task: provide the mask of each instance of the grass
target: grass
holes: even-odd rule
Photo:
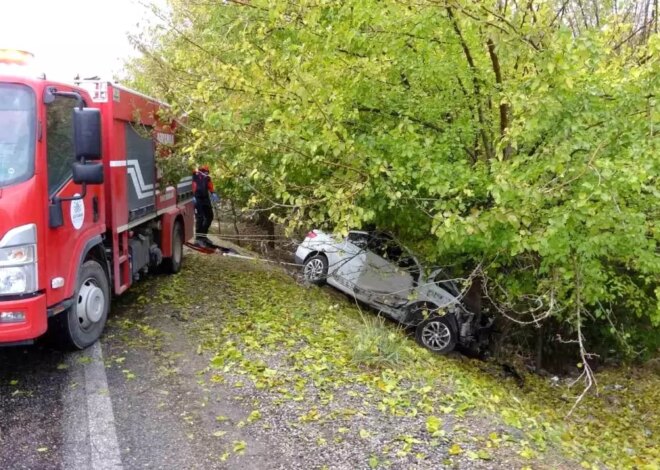
[[[579,465],[585,468],[626,468],[657,469],[660,456],[657,444],[660,427],[657,417],[660,401],[660,381],[658,376],[631,369],[611,370],[598,375],[601,396],[589,396],[569,419],[565,417],[579,390],[553,386],[544,379],[527,375],[525,389],[494,374],[481,362],[435,355],[419,347],[397,328],[318,288],[303,288],[278,269],[255,262],[211,256],[188,257],[188,268],[178,276],[151,279],[145,288],[156,293],[152,301],[165,308],[175,309],[188,319],[202,351],[209,355],[209,367],[217,376],[235,374],[285,401],[305,402],[320,394],[325,403],[331,403],[334,395],[359,387],[368,390],[368,395],[381,412],[398,417],[420,416],[422,421],[445,415],[462,422],[468,428],[478,422],[486,424],[468,437],[485,451],[505,445],[521,459],[535,466],[551,454],[560,456],[568,467]],[[458,451],[464,443],[450,436],[451,449]],[[323,412],[330,419],[334,412],[329,405]]]
[[[375,316],[369,317],[365,315],[362,319],[362,324],[358,326],[354,336],[349,336],[349,341],[352,359],[355,364],[376,367],[397,367],[410,360],[411,356],[414,352],[414,345],[405,337],[402,330],[393,328],[386,324],[384,318]]]

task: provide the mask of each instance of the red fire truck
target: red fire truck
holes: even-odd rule
[[[74,348],[83,349],[96,341],[104,329],[112,295],[122,295],[140,276],[158,268],[176,274],[181,268],[184,242],[193,238],[192,178],[185,178],[173,186],[162,187],[158,164],[159,142],[170,145],[174,139],[174,123],[162,123],[157,113],[165,105],[144,95],[107,82],[85,81],[70,85],[0,71],[0,345],[29,344],[49,329],[61,342]],[[31,57],[27,52],[0,50],[0,65],[20,65]]]

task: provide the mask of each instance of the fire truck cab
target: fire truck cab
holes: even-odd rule
[[[108,315],[111,297],[122,294],[142,275],[157,268],[176,273],[181,269],[184,242],[193,238],[192,182],[190,176],[171,186],[163,186],[158,166],[159,153],[174,141],[174,123],[159,120],[159,112],[165,105],[141,94],[108,82],[94,81],[69,85],[0,71],[0,345],[28,344],[49,330],[63,343],[79,350],[93,344],[102,334]],[[14,54],[9,59],[15,62],[21,59]],[[0,66],[4,58],[0,49]]]

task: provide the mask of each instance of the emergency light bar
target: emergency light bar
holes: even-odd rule
[[[34,54],[30,52],[18,49],[0,48],[0,74],[44,78],[46,77],[37,73]]]
[[[9,49],[0,49],[0,64],[8,65],[12,65],[27,66],[33,61],[34,57],[32,53],[25,51],[21,50]]]

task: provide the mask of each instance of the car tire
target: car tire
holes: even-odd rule
[[[328,271],[328,261],[325,255],[321,254],[318,254],[307,258],[303,264],[303,277],[305,281],[320,286],[325,284],[326,282]]]
[[[77,287],[73,299],[73,305],[54,318],[53,329],[54,338],[59,346],[65,349],[82,350],[96,342],[103,332],[107,320],[111,298],[108,278],[104,269],[97,261],[89,260],[82,264],[79,274]]]
[[[451,352],[455,347],[457,343],[457,333],[452,323],[447,316],[441,316],[435,315],[421,321],[416,327],[415,334],[416,341],[422,346],[436,353],[443,354]]]
[[[178,221],[174,223],[171,240],[171,249],[172,257],[163,259],[163,267],[165,272],[169,274],[175,274],[181,271],[183,260],[183,239],[184,237],[182,224]]]

